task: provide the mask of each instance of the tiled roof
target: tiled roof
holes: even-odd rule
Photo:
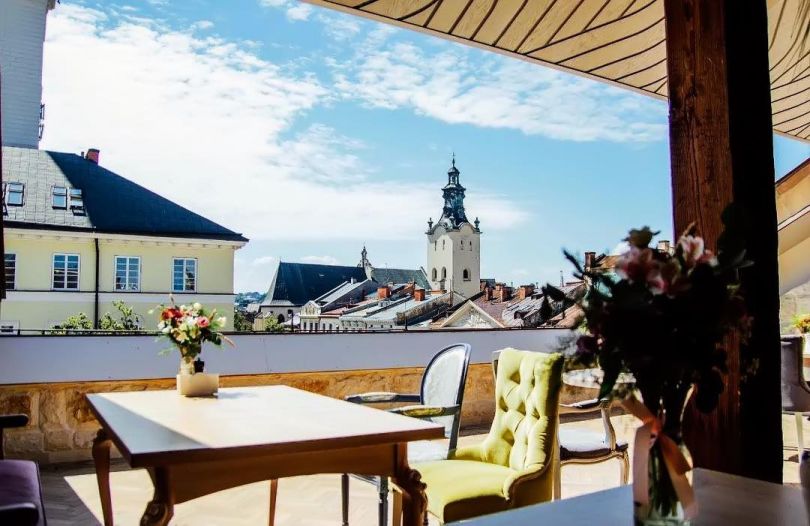
[[[93,230],[104,233],[113,233],[248,241],[243,236],[209,220],[76,154],[53,152],[27,148],[3,147],[2,180],[6,183],[24,183],[24,204],[20,206],[7,206],[4,220],[8,227],[78,230]],[[52,207],[53,189],[56,186],[82,190],[84,211]]]

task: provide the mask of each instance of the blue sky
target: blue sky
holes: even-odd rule
[[[425,264],[426,219],[441,215],[441,190],[453,151],[468,193],[467,214],[482,220],[482,275],[516,283],[558,281],[560,270],[570,271],[560,251],[611,250],[630,227],[647,224],[672,238],[665,103],[588,80],[407,31],[286,0],[95,3],[64,0],[49,16],[44,69],[44,94],[47,116],[43,148],[65,152],[101,148],[103,165],[249,237],[251,242],[236,254],[236,291],[265,290],[279,260],[356,264],[364,243],[375,266],[416,268]],[[810,156],[810,146],[779,137],[775,141],[777,178]]]

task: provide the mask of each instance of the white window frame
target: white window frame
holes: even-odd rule
[[[172,292],[185,293],[193,293],[197,292],[199,275],[199,263],[198,258],[188,257],[172,257],[171,280],[171,284]],[[185,289],[185,281],[186,265],[185,261],[193,260],[195,262],[194,266],[195,270],[194,275],[194,289]],[[183,261],[183,271],[184,275],[183,280],[183,289],[175,289],[174,272],[176,261]]]
[[[18,182],[14,181],[10,181],[4,184],[5,196],[5,204],[8,206],[24,206],[25,202],[25,183]],[[10,198],[12,193],[11,186],[17,186],[20,188],[19,192],[12,192],[20,195],[20,203],[14,203],[10,202]]]
[[[19,333],[20,325],[19,321],[6,320],[2,320],[0,323],[0,336],[15,335]]]
[[[17,254],[13,252],[9,252],[4,254],[4,268],[3,277],[6,290],[16,290],[17,260]],[[8,256],[14,256],[14,274],[13,279],[10,286],[5,282],[6,278],[6,274],[5,257]]]
[[[68,208],[68,203],[69,199],[68,194],[69,187],[57,185],[52,186],[51,198],[52,208],[55,209],[64,210]],[[56,202],[57,197],[64,200],[64,204],[59,206]],[[57,191],[63,192],[58,194],[57,195]]]
[[[68,206],[70,209],[83,210],[84,208],[84,197],[82,189],[76,188],[68,188]]]
[[[133,256],[118,255],[114,256],[113,279],[113,288],[115,291],[128,292],[126,291],[135,292],[140,292],[141,288],[142,264],[140,256]],[[129,261],[132,259],[137,259],[137,282],[135,288],[130,288]],[[118,288],[118,262],[120,258],[126,260],[125,273],[125,279],[124,288]]]
[[[52,255],[51,278],[51,290],[56,291],[79,291],[81,288],[81,258],[80,254],[70,253],[55,253]],[[67,257],[76,256],[77,260],[77,273],[76,288],[68,288],[67,286],[60,288],[54,287],[55,269],[56,271],[55,263],[56,256],[64,256],[66,265],[65,270],[64,284],[67,285]]]

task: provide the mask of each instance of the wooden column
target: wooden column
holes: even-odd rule
[[[746,346],[733,336],[728,343],[729,369],[727,388],[715,413],[701,416],[693,407],[686,412],[686,437],[695,465],[780,482],[782,461],[777,240],[771,119],[766,0],[665,0],[670,111],[670,134],[674,224],[676,236],[691,222],[695,220],[709,247],[714,247],[723,228],[719,214],[733,200],[739,207],[749,257],[756,265],[744,271],[742,278],[749,309],[755,320],[752,337]],[[754,363],[759,363],[759,374],[742,382],[745,370]]]

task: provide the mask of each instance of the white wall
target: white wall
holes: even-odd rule
[[[2,137],[4,145],[37,148],[39,143],[38,134],[40,107],[42,93],[42,72],[43,48],[48,0],[1,0],[0,5],[0,69],[2,73]]]
[[[560,340],[571,332],[558,329],[535,329],[531,330],[469,331],[417,331],[398,333],[288,334],[234,335],[236,348],[205,346],[203,356],[208,371],[229,375],[363,369],[378,369],[425,366],[433,354],[445,346],[459,342],[472,344],[472,363],[489,363],[493,351],[508,347],[538,351],[552,352],[560,349]],[[175,351],[164,357],[157,354],[168,345],[165,340],[156,341],[152,336],[1,336],[0,341],[0,384],[141,379],[173,377],[177,372],[178,358]]]

